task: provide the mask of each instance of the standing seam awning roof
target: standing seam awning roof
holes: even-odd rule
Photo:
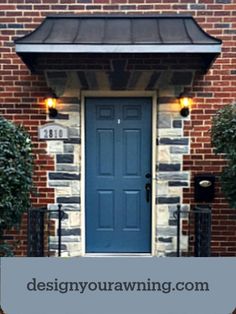
[[[207,60],[206,67],[208,67],[213,60],[221,51],[221,40],[215,38],[206,33],[196,22],[192,16],[180,15],[88,15],[58,15],[47,16],[40,26],[32,32],[25,36],[15,40],[16,50],[17,53],[29,67],[36,54],[67,53],[157,53],[161,54],[170,53],[187,54],[185,53],[201,54]]]

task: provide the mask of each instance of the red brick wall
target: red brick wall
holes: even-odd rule
[[[58,13],[132,13],[160,14],[179,13],[190,14],[194,16],[203,29],[212,35],[222,39],[223,43],[222,53],[205,76],[201,76],[196,79],[193,89],[193,93],[195,97],[192,112],[191,121],[186,123],[186,136],[192,137],[191,148],[191,155],[185,157],[185,165],[184,170],[190,170],[192,174],[208,172],[218,175],[221,171],[224,163],[212,153],[209,134],[212,114],[222,106],[234,102],[236,97],[236,5],[234,0],[164,0],[160,1],[148,0],[20,0],[0,0],[0,114],[17,123],[23,123],[31,135],[34,142],[34,151],[36,159],[35,168],[35,179],[36,193],[32,197],[33,206],[41,206],[54,201],[53,189],[46,188],[46,171],[54,168],[53,160],[45,154],[45,142],[37,142],[37,127],[46,120],[45,108],[42,101],[47,89],[44,79],[38,75],[32,75],[15,53],[13,40],[35,29],[46,15]],[[214,255],[236,255],[236,211],[229,208],[220,191],[219,182],[217,182],[217,196],[213,205],[213,236],[212,247]],[[17,255],[26,255],[26,229],[22,228],[17,239],[19,243],[16,251]],[[184,202],[193,204],[193,188],[185,190]],[[15,232],[9,234],[15,237]]]

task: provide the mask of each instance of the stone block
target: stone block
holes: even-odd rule
[[[47,141],[47,151],[49,154],[58,153],[63,153],[63,141]]]
[[[62,242],[65,243],[63,242],[68,243],[75,242],[79,242],[81,241],[81,237],[80,236],[68,235],[63,235],[62,238]],[[58,238],[57,236],[56,238]]]
[[[56,250],[57,251],[59,247],[58,244],[59,243],[52,243],[49,245],[49,249],[52,250]],[[67,248],[68,247],[64,244],[61,244],[61,248],[62,250],[66,250]]]
[[[69,119],[67,121],[63,121],[63,125],[70,127],[68,128],[76,127],[80,127],[80,124],[81,116],[80,112],[74,111],[76,112],[70,112],[69,115]]]
[[[189,179],[189,172],[160,172],[162,173],[158,173],[158,180],[175,181],[188,181]]]
[[[172,128],[174,129],[168,128],[170,129],[166,128],[161,128],[163,129],[159,129],[157,133],[158,133],[158,136],[162,138],[171,137],[182,137],[183,135],[182,129],[178,128]]]
[[[67,250],[68,250],[70,255],[76,252],[76,253],[80,253],[81,255],[81,243],[75,242],[70,242],[72,243],[67,243]]]
[[[48,210],[51,211],[59,210],[58,209],[58,204],[49,204],[48,206]]]
[[[61,257],[65,257],[63,258],[68,257],[70,256],[68,251],[62,251],[61,253]],[[57,254],[56,256],[58,256]],[[58,252],[57,253],[58,255]]]
[[[179,110],[180,110],[178,102],[177,101],[175,102],[166,104],[168,103],[163,104],[165,103],[163,103],[159,104],[159,105],[158,109],[159,113],[171,113],[173,118],[180,118]]]
[[[76,181],[72,181],[71,184],[71,191],[72,195],[79,195],[80,193],[80,182]]]
[[[161,204],[163,205],[158,205],[156,206],[157,212],[157,216],[159,212],[164,212],[168,211],[169,207],[170,206],[163,204],[165,205]]]
[[[161,242],[168,243],[172,243],[172,239],[174,238],[170,237],[158,237],[158,241]]]
[[[70,196],[71,194],[71,188],[69,187],[57,187],[55,188],[56,194],[57,197],[62,196]]]
[[[80,210],[80,204],[60,204],[62,205],[61,209],[66,213],[66,215],[69,213],[74,211],[75,212],[79,212]],[[48,210],[51,211],[58,211],[58,204],[49,204],[48,206]]]
[[[169,219],[168,223],[170,227],[171,226],[177,226],[177,220],[175,219]]]
[[[183,162],[182,154],[170,154],[170,162],[173,163],[178,163],[182,164]]]
[[[158,244],[158,250],[165,252],[169,251],[173,251],[174,249],[174,245],[172,243],[168,243],[160,242]]]
[[[58,111],[65,113],[67,113],[79,111],[80,107],[79,104],[63,103],[58,103],[57,106]]]
[[[74,204],[78,203],[79,205],[80,201],[80,197],[76,196],[73,196],[69,197],[57,197],[57,203],[64,204],[62,203],[67,204],[72,204],[76,203]]]
[[[58,112],[55,118],[50,119],[53,120],[69,120],[69,115],[67,114],[65,114]]]
[[[160,144],[165,145],[185,145],[185,146],[189,144],[189,139],[187,138],[160,138],[159,141]]]
[[[175,197],[181,197],[182,195],[182,187],[172,187],[168,189],[168,196]]]
[[[72,144],[64,144],[64,151],[65,155],[67,153],[73,153],[74,151],[74,145]]]
[[[166,227],[157,225],[156,234],[159,237],[174,237],[176,236],[177,228],[174,226],[168,226]]]
[[[55,211],[49,211],[49,218],[52,219],[58,219],[59,217],[59,212],[57,211],[53,212]],[[62,222],[65,223],[67,222],[64,222],[68,219],[68,215],[65,211],[62,216]]]
[[[189,152],[189,147],[187,146],[174,146],[170,147],[170,153],[173,154],[188,154]]]
[[[183,190],[183,186],[181,185],[169,185],[170,180],[168,183],[168,194],[173,196],[177,194],[175,193],[180,193],[181,196]],[[176,182],[178,181],[174,181],[172,182]]]
[[[80,180],[80,174],[76,174],[60,172],[49,172],[49,180]]]
[[[158,247],[156,250],[156,256],[159,257],[165,257],[165,252],[158,250]]]
[[[80,211],[80,204],[62,204],[62,209],[64,209],[66,211]]]
[[[69,187],[70,185],[71,184],[67,181],[49,181],[48,184],[49,187]]]
[[[74,155],[72,154],[57,154],[56,157],[56,162],[59,163],[73,163],[74,159]]]
[[[69,135],[70,139],[72,137],[80,137],[80,129],[78,128],[69,128]]]
[[[177,256],[177,252],[173,251],[169,251],[171,252],[165,252],[165,256],[168,257],[176,257]]]
[[[168,184],[170,187],[188,187],[189,185],[190,184],[186,181],[169,181]]]
[[[170,162],[170,151],[169,147],[168,147],[164,145],[159,145],[158,148],[157,161],[161,163],[161,162],[164,163],[164,162],[166,163]]]
[[[180,203],[180,197],[175,197],[176,196],[172,197],[157,197],[156,200],[156,204],[173,204]]]
[[[188,240],[189,240],[188,236],[186,236],[182,235],[180,239],[180,249],[183,250],[187,251],[188,249]]]
[[[61,232],[62,236],[79,236],[81,233],[81,229],[79,228],[75,228],[71,229],[62,229]]]
[[[60,98],[60,102],[65,104],[68,105],[73,104],[80,105],[80,97],[74,96],[63,96],[61,97]],[[70,71],[68,71],[67,74],[68,78],[70,76],[72,72]]]
[[[157,127],[158,128],[171,128],[171,116],[167,114],[160,113],[158,116]]]
[[[73,144],[81,144],[81,139],[79,138],[70,138],[65,140],[64,139],[64,143]]]
[[[182,120],[173,120],[173,128],[182,128]]]
[[[75,227],[80,226],[81,222],[81,216],[80,212],[67,212],[68,216],[69,216],[68,218],[70,227]]]
[[[80,167],[76,165],[62,164],[57,164],[56,167],[56,171],[60,171],[73,172],[80,172]]]
[[[64,229],[79,228],[80,226],[81,221],[80,220],[80,212],[76,212],[64,211],[64,215],[63,218],[66,217],[62,222],[62,228]],[[57,215],[57,219],[58,217],[58,213],[56,213]]]
[[[157,191],[156,195],[161,196],[166,196],[168,193],[168,182],[166,181],[159,181],[157,185]]]
[[[79,251],[72,251],[68,254],[70,254],[70,257],[78,257],[82,256],[82,254],[81,250],[77,250]]]
[[[180,171],[181,167],[181,165],[179,164],[173,164],[161,163],[158,165],[159,171]]]
[[[161,226],[168,226],[169,217],[169,213],[167,207],[165,211],[164,210],[160,210],[159,208],[157,215],[158,225]]]

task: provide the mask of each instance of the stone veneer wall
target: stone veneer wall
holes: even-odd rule
[[[49,204],[48,207],[49,211],[58,209],[58,204],[62,204],[62,210],[66,212],[62,220],[62,256],[77,256],[81,255],[81,217],[80,196],[81,148],[81,120],[80,99],[75,97],[76,98],[61,98],[61,99],[58,105],[59,117],[55,121],[69,128],[69,139],[62,141],[48,141],[47,150],[48,154],[53,155],[55,162],[55,172],[48,172],[48,185],[55,189],[55,198],[56,204]],[[58,237],[57,234],[49,238],[49,249],[56,254],[58,249]],[[58,214],[53,212],[50,217],[56,221],[56,230],[58,226]]]
[[[158,117],[157,115],[156,178],[157,181],[155,194],[156,196],[156,224],[155,255],[160,256],[173,256],[176,252],[176,244],[177,222],[174,214],[179,204],[186,209],[188,207],[182,203],[183,192],[183,188],[189,186],[190,177],[188,172],[182,171],[183,161],[183,155],[189,153],[189,139],[183,136],[184,119],[179,115],[179,107],[176,100],[176,91],[172,88],[160,91],[157,106]],[[55,198],[56,204],[49,204],[49,210],[53,210],[57,209],[58,204],[62,204],[65,215],[62,222],[62,256],[78,256],[82,254],[81,235],[81,215],[80,198],[81,144],[80,136],[81,132],[81,117],[80,102],[79,98],[61,98],[58,108],[60,113],[58,119],[54,120],[61,124],[69,127],[69,133],[70,139],[63,141],[48,141],[47,152],[54,157],[55,163],[55,172],[48,172],[48,185],[55,189]],[[50,238],[50,249],[56,253],[58,246],[58,237],[56,235]],[[182,249],[186,249],[188,240],[187,236],[181,236],[181,245]],[[57,227],[58,219],[57,214],[52,213],[51,218],[55,219]]]
[[[177,96],[176,91],[170,88],[166,90],[160,90],[157,107],[158,107],[157,128],[157,151],[156,178],[157,182],[156,189],[156,208],[157,214],[156,237],[156,254],[159,256],[176,256],[177,230],[177,222],[175,213],[179,204],[182,210],[188,211],[190,206],[183,204],[183,188],[189,187],[190,183],[190,175],[189,171],[183,171],[183,155],[189,154],[189,138],[184,136],[184,120],[189,120],[190,116],[186,118],[181,117],[179,113],[179,107],[177,103]],[[188,246],[188,237],[181,235],[181,250],[187,250]],[[183,213],[181,217],[184,217]]]

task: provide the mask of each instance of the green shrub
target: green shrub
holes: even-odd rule
[[[219,110],[212,120],[211,134],[212,144],[215,150],[215,154],[224,154],[224,156],[227,160],[228,164],[225,168],[221,176],[221,180],[222,190],[227,198],[229,202],[230,206],[236,208],[236,104],[232,104],[234,105],[229,105]]]
[[[20,223],[22,215],[30,206],[30,193],[32,186],[33,159],[32,152],[32,144],[29,136],[22,126],[18,126],[0,117],[0,237],[2,237],[4,230],[9,229]],[[2,252],[3,250],[4,244],[2,247]]]

